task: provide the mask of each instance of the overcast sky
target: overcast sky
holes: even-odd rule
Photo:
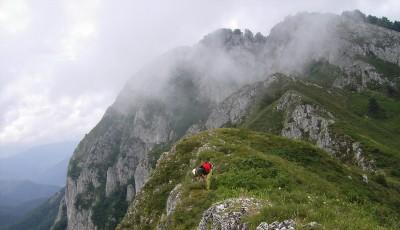
[[[378,1],[374,0],[294,1],[285,0],[269,1],[200,0],[196,1],[182,0],[137,1],[132,0],[0,0],[0,157],[11,153],[15,150],[29,146],[68,140],[78,140],[98,122],[105,110],[113,101],[126,80],[142,66],[163,53],[177,46],[192,45],[202,38],[205,34],[222,27],[249,29],[267,34],[273,25],[290,15],[303,11],[340,13],[344,10],[359,9],[365,13],[380,16],[386,16],[393,20],[400,20],[400,1],[396,0]]]

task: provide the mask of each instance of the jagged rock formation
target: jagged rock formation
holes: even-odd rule
[[[367,89],[373,84],[383,85],[386,84],[390,84],[390,81],[377,72],[377,70],[371,65],[362,61],[355,61],[352,66],[347,66],[343,68],[345,75],[341,78],[336,79],[333,86],[340,88],[351,87],[353,90],[360,91]]]
[[[329,126],[334,123],[334,119],[333,115],[316,105],[307,104],[303,104],[302,95],[292,91],[289,91],[280,98],[276,107],[277,111],[286,112],[286,115],[283,128],[280,135],[293,139],[309,139],[317,144],[316,145],[332,153],[336,153],[332,148],[332,139],[329,133]]]
[[[166,208],[165,213],[163,213],[160,219],[160,221],[157,227],[158,230],[162,230],[166,228],[165,227],[171,220],[171,216],[175,211],[177,207],[177,206],[180,202],[182,197],[182,184],[177,184],[171,191],[169,194],[166,204]]]
[[[175,188],[171,191],[167,201],[166,207],[166,211],[167,217],[173,212],[174,212],[179,201],[182,195],[181,190],[182,185],[180,184],[179,184],[175,186]]]
[[[281,135],[292,139],[296,139],[300,140],[304,139],[313,142],[317,146],[323,149],[339,158],[346,159],[350,158],[354,160],[356,164],[364,170],[373,171],[373,162],[365,159],[360,143],[353,140],[349,137],[336,134],[328,127],[335,123],[335,117],[329,112],[317,105],[304,104],[302,97],[304,96],[292,91],[289,91],[280,98],[277,104],[276,109],[279,111],[285,112],[285,119]]]

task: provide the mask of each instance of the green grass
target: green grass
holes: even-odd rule
[[[270,104],[272,105],[269,105],[264,108],[262,108],[258,111],[253,113],[247,118],[242,126],[256,131],[266,132],[275,134],[279,134],[281,131],[283,127],[283,123],[284,115],[282,112],[278,111],[274,108],[274,104]]]
[[[397,77],[400,77],[400,67],[397,65],[393,63],[385,61],[373,55],[369,55],[371,56],[363,56],[358,58],[370,64],[375,67],[378,72],[387,78],[391,80],[392,80]]]
[[[336,66],[331,64],[327,61],[319,60],[321,61],[315,61],[311,63],[305,73],[307,80],[314,82],[326,88],[330,88],[333,84],[336,79],[343,74],[339,67]]]
[[[276,102],[284,93],[290,90],[294,91],[298,94],[302,95],[302,103],[315,104],[324,108],[335,116],[335,123],[331,128],[338,136],[348,136],[362,144],[365,153],[369,158],[374,160],[379,169],[384,171],[387,176],[398,175],[392,172],[396,170],[400,164],[400,122],[400,101],[394,98],[389,97],[382,93],[375,91],[368,90],[358,93],[332,88],[328,90],[325,88],[317,86],[301,81],[294,81],[287,79],[278,81],[280,82],[271,87],[275,93],[265,93],[260,97],[251,110],[250,114],[239,127],[249,128],[256,131],[280,134],[283,124],[284,114],[276,110]],[[381,118],[368,117],[368,101],[372,97],[376,99],[379,105],[385,112],[385,116]],[[394,180],[400,181],[400,177],[395,176]]]
[[[197,226],[204,211],[214,203],[232,197],[254,197],[266,202],[265,207],[258,213],[245,219],[253,229],[262,221],[270,222],[290,218],[295,219],[300,230],[305,223],[316,221],[323,225],[325,229],[399,229],[400,197],[400,192],[372,180],[367,184],[361,181],[362,172],[356,168],[345,166],[324,152],[304,142],[294,141],[268,134],[255,132],[243,129],[219,129],[211,131],[207,131],[193,137],[186,138],[178,143],[175,154],[171,156],[157,168],[139,196],[135,211],[131,209],[120,224],[118,229],[154,229],[165,211],[165,206],[169,193],[178,183],[182,183],[183,191],[182,199],[173,215],[166,222],[167,229],[192,229]],[[190,173],[190,169],[205,159],[209,159],[215,166],[211,181],[210,190],[205,189],[205,183],[193,180]],[[213,146],[212,150],[208,150],[197,154],[197,148],[205,144]]]

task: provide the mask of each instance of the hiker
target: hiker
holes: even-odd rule
[[[200,178],[205,179],[212,169],[213,167],[212,163],[211,163],[207,161],[205,162],[203,162],[200,167],[195,168],[192,170],[192,174],[196,177],[202,177]]]

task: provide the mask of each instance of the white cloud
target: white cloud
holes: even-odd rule
[[[2,0],[0,3],[0,28],[4,31],[13,34],[24,31],[29,24],[30,20],[30,10],[28,5],[25,0]]]
[[[96,33],[96,28],[97,16],[99,8],[100,2],[96,0],[68,0],[64,2],[65,12],[67,19],[66,31],[63,38],[61,40],[62,54],[66,56],[68,60],[76,60],[81,52],[91,41]]]
[[[62,46],[62,53],[67,59],[72,61],[77,59],[81,50],[85,48],[90,40],[90,39],[95,33],[95,27],[93,23],[89,22],[82,22],[73,26],[71,30],[67,36],[61,40]]]
[[[110,95],[94,92],[88,92],[74,96],[64,96],[55,99],[51,99],[49,90],[43,87],[43,85],[51,85],[52,79],[45,76],[26,76],[9,84],[1,94],[0,101],[9,101],[11,97],[16,103],[3,114],[3,121],[0,127],[0,145],[21,144],[29,145],[50,142],[74,139],[81,137],[83,133],[88,132],[100,118],[105,109],[111,102]]]

